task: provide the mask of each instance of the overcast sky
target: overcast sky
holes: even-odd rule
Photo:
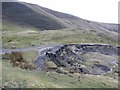
[[[37,4],[41,6],[45,7],[58,11],[74,15],[84,19],[95,21],[109,23],[118,23],[118,3],[120,0],[20,0],[18,1],[23,1],[25,2]]]

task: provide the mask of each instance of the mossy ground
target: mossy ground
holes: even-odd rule
[[[18,67],[13,67],[7,60],[3,60],[5,61],[2,61],[2,71],[5,71],[3,72],[2,73],[2,87],[7,87],[16,88],[14,87],[19,88],[110,88],[117,87],[118,83],[114,81],[114,79],[104,76],[85,75],[80,75],[79,73],[80,78],[80,82],[78,79],[78,75],[74,74],[72,76],[59,74],[55,72],[45,73],[47,72],[31,71],[21,69]]]
[[[57,44],[69,44],[74,43],[78,44],[83,43],[101,43],[117,45],[118,43],[117,37],[117,33],[107,31],[105,32],[94,30],[94,32],[90,30],[86,30],[72,29],[56,30],[44,30],[44,31],[37,29],[33,27],[29,28],[25,28],[23,25],[23,27],[16,25],[13,24],[13,25],[7,22],[4,22],[3,25],[2,29],[3,29],[2,39],[2,43],[3,47],[7,48],[11,48],[14,44],[16,47],[17,48],[27,47],[31,46],[31,42],[32,43],[35,45],[40,45]]]

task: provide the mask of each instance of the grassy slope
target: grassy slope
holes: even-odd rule
[[[34,27],[30,26],[29,25],[26,29],[26,26],[21,26],[15,23],[10,22],[5,20],[3,20],[2,23],[2,31],[4,32],[5,31],[13,33],[14,32],[27,31],[32,30],[37,31],[38,29]]]
[[[109,35],[101,31],[97,31],[93,30],[95,31],[83,30],[49,30],[41,31],[37,29],[32,27],[30,28],[21,27],[17,25],[12,25],[12,24],[8,22],[4,22],[3,27],[3,32],[4,30],[2,38],[3,43],[3,47],[10,48],[14,45],[17,47],[26,47],[30,46],[30,43],[35,43],[33,44],[38,45],[52,44],[61,43],[65,44],[74,43],[98,43],[115,44],[115,46],[118,42],[116,38],[117,38],[116,34],[108,32],[109,34]],[[105,35],[103,36],[97,35],[101,33]]]
[[[44,87],[51,88],[75,88],[73,87],[78,88],[92,88],[90,87],[97,88],[104,88],[117,87],[117,83],[112,79],[108,77],[102,76],[96,76],[84,75],[86,76],[80,75],[80,81],[78,81],[77,75],[73,75],[73,77],[71,77],[68,75],[62,75],[55,73],[51,73],[47,74],[44,72],[31,71],[23,70],[17,67],[12,67],[8,61],[6,60],[5,59],[2,63],[2,67],[4,72],[3,73],[3,79],[2,83],[4,83],[1,85],[9,87],[17,87],[21,88],[25,87],[29,87],[34,88],[32,87],[39,88],[37,87],[42,88],[46,88]]]
[[[46,29],[50,29],[54,30],[59,29],[64,29],[62,28],[66,27],[66,23],[60,19],[50,14],[49,14],[40,8],[41,7],[36,6],[34,7],[29,4],[20,2],[13,2],[9,3],[7,2],[3,2],[2,8],[3,14],[2,12],[3,18],[3,19],[14,23],[17,24],[22,25],[20,26],[25,26],[27,25],[42,29],[42,30]]]
[[[0,60],[0,67],[2,67],[2,87],[7,86],[5,87],[22,88],[110,88],[117,87],[118,84],[117,81],[109,77],[105,76],[101,76],[97,75],[98,76],[90,75],[75,74],[71,75],[70,74],[62,75],[57,73],[51,72],[50,73],[35,71],[30,71],[21,69],[18,67],[14,67],[9,63],[9,59],[3,59],[5,60]],[[39,54],[35,51],[25,51],[27,52],[22,52],[23,58],[28,61],[28,62],[33,63],[34,58]],[[80,82],[79,79],[79,75],[80,77]],[[6,57],[5,55],[4,57]]]
[[[28,51],[22,52],[22,55],[24,59],[25,60],[30,63],[33,64],[35,59],[38,55],[38,51],[32,50]]]
[[[28,51],[20,52],[25,61],[26,61],[31,64],[35,64],[34,63],[35,58],[38,56],[38,51],[34,50],[30,50]],[[9,60],[10,54],[4,54],[3,53],[2,58],[5,59]]]
[[[86,76],[81,75],[80,74],[81,78],[79,83],[78,79],[76,75],[73,75],[73,77],[71,77],[68,75],[62,75],[55,73],[49,73],[49,77],[45,72],[40,72],[23,70],[19,68],[15,67],[12,67],[9,63],[9,61],[4,60],[2,63],[2,67],[4,72],[2,73],[3,77],[3,86],[14,87],[42,87],[40,88],[49,87],[57,87],[61,88],[70,87],[78,87],[85,88],[96,87],[100,88],[109,87],[107,88],[113,87],[117,87],[117,82],[114,81],[114,79],[112,79],[106,76],[96,76],[84,75]],[[9,23],[5,23],[3,26],[3,31],[5,31],[2,36],[3,42],[3,47],[10,48],[15,44],[17,48],[18,47],[26,47],[30,46],[30,43],[34,43],[36,45],[41,45],[58,43],[62,43],[66,44],[71,43],[102,43],[113,44],[117,44],[117,40],[115,40],[111,37],[105,36],[100,36],[96,35],[100,32],[93,32],[82,30],[60,30],[52,31],[54,30],[44,31],[38,31],[38,29],[32,28],[28,28],[22,27]],[[28,56],[31,56],[31,61],[32,59],[32,58],[36,56],[37,53],[31,54],[31,52],[25,52],[27,53],[23,53],[23,54],[28,61],[30,57]],[[113,35],[108,35],[111,36]]]

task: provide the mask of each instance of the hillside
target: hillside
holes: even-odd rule
[[[69,24],[73,26],[72,27],[86,30],[97,30],[95,29],[100,30],[108,30],[117,32],[118,30],[118,25],[116,24],[103,23],[95,22],[83,19],[69,14],[59,12],[55,11],[42,7],[41,6],[42,9],[51,14],[54,15],[59,18],[63,20]]]
[[[75,28],[87,30],[106,30],[113,31],[117,32],[118,31],[118,27],[117,24],[113,24],[101,23],[85,20],[75,16],[59,12],[48,9],[37,5],[25,3],[19,2],[3,2],[2,5],[2,10],[3,20],[4,20],[21,25],[27,26],[31,26],[41,29],[39,30],[43,30],[47,29],[50,30],[50,29],[54,30],[68,28]]]
[[[118,68],[118,59],[117,61],[118,55],[117,56],[118,51],[117,50],[119,47],[107,45],[97,44],[69,44],[65,45],[60,45],[52,46],[54,45],[48,46],[44,46],[44,48],[35,49],[33,46],[34,50],[25,48],[21,49],[13,49],[17,51],[13,51],[12,53],[12,49],[11,49],[5,52],[7,53],[2,55],[2,70],[3,68],[2,77],[2,87],[9,88],[117,88],[118,86],[118,77],[119,73]],[[35,69],[32,68],[32,65],[35,65]],[[18,51],[20,52],[15,52]]]
[[[12,48],[12,46],[15,46],[20,48],[23,47],[27,47],[31,45],[32,42],[35,45],[58,44],[57,43],[65,44],[76,43],[103,43],[117,45],[118,43],[118,25],[116,24],[111,24],[101,23],[85,20],[75,16],[59,12],[48,9],[37,5],[21,2],[3,2],[2,5],[2,27],[3,35],[2,40],[3,38],[3,42],[2,44],[4,48]]]
[[[49,14],[48,14],[41,9],[38,10],[35,8],[32,9],[29,4],[14,2],[3,2],[2,5],[2,16],[3,16],[2,18],[3,20],[18,24],[19,25],[28,26],[32,26],[38,28],[42,30],[43,29],[61,29],[65,27],[65,26],[61,24],[64,24],[59,21],[61,20],[57,20],[59,19],[53,16],[49,16]]]
[[[120,75],[120,71],[118,69],[119,59],[120,55],[117,50],[120,49],[118,37],[119,33],[118,32],[118,24],[101,23],[87,20],[71,15],[65,13],[59,12],[46,8],[33,4],[22,2],[2,2],[2,36],[1,34],[2,42],[2,46],[0,55],[1,57],[0,64],[1,62],[0,68],[1,66],[3,71],[2,74],[2,79],[0,79],[2,83],[0,87],[7,88],[118,88],[118,79]]]

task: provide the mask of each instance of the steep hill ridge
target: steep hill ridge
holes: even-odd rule
[[[56,20],[56,17],[53,17],[46,14],[48,13],[46,13],[42,10],[40,8],[38,12],[35,11],[37,11],[36,8],[32,9],[30,8],[29,4],[14,2],[3,2],[2,5],[2,12],[3,20],[9,21],[13,23],[18,23],[16,24],[27,26],[29,25],[43,30],[46,29],[60,29],[65,28],[60,21]]]
[[[118,26],[117,24],[113,24],[101,23],[85,20],[75,16],[59,12],[48,9],[37,5],[21,2],[3,2],[2,5],[2,10],[3,22],[4,20],[21,25],[28,26],[32,26],[37,28],[41,30],[52,30],[50,29],[54,30],[61,29],[72,28],[88,30],[106,30],[113,31],[117,32],[118,30]]]

